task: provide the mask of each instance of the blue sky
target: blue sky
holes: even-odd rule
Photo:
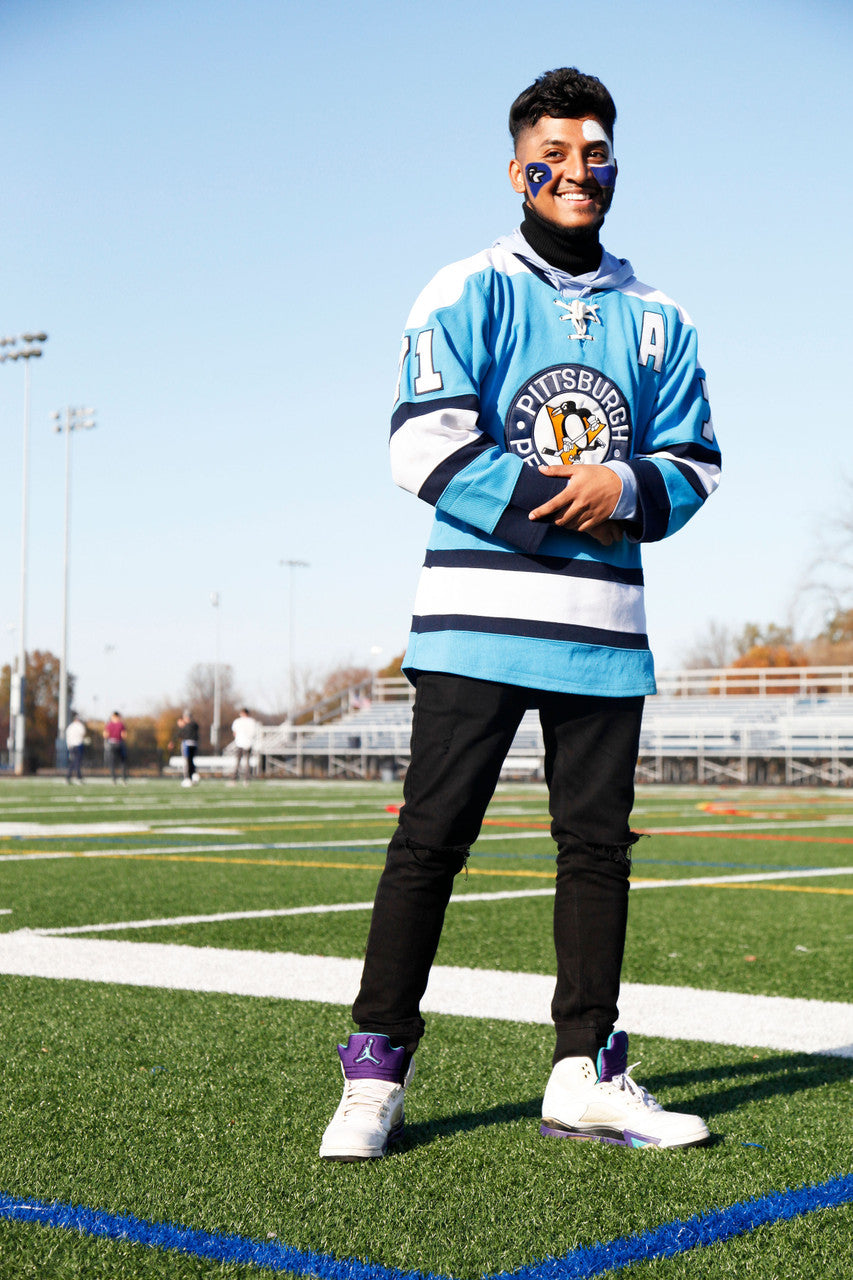
[[[726,467],[720,492],[686,531],[646,552],[649,629],[660,668],[677,666],[710,623],[807,622],[798,596],[827,522],[845,512],[850,369],[851,27],[848,3],[607,1],[586,5],[551,0],[411,3],[266,0],[5,0],[0,9],[0,108],[4,124],[4,169],[0,210],[0,332],[46,330],[45,356],[32,364],[28,646],[60,650],[64,453],[49,414],[70,404],[96,407],[99,427],[73,440],[69,657],[84,714],[139,713],[180,693],[190,666],[220,653],[249,702],[266,711],[287,703],[290,579],[294,581],[295,665],[320,672],[340,662],[385,662],[403,648],[431,512],[390,483],[385,445],[400,333],[412,300],[438,267],[480,249],[519,222],[520,205],[508,182],[507,106],[541,70],[571,63],[601,76],[616,98],[619,179],[605,244],[686,307],[696,322]],[[4,449],[4,554],[0,563],[0,662],[15,653],[19,581],[23,374],[20,363],[0,365],[0,428]],[[291,574],[280,561],[309,561]]]

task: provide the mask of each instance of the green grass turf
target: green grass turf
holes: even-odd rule
[[[320,1134],[338,1098],[340,1077],[333,1044],[350,1029],[345,1008],[81,983],[0,977],[2,1036],[0,1190],[266,1239],[271,1232],[288,1245],[468,1278],[541,1258],[850,1170],[849,1060],[631,1037],[638,1077],[667,1104],[707,1115],[716,1142],[701,1152],[631,1152],[540,1139],[536,1120],[552,1047],[549,1028],[432,1016],[407,1104],[409,1127],[400,1153],[371,1167],[322,1164],[316,1154]],[[171,782],[81,789],[29,782],[0,785],[0,821],[96,822],[150,817],[160,824],[230,827],[224,836],[169,834],[0,839],[2,850],[171,847],[170,857],[0,861],[0,930],[371,899],[382,857],[380,847],[333,849],[329,842],[376,838],[394,823],[384,805],[399,802],[398,787],[272,784],[235,791],[214,782],[184,793]],[[850,895],[705,887],[641,890],[632,896],[625,980],[849,1000]],[[755,1232],[743,1240],[632,1271],[679,1275],[832,1276],[831,1262],[853,1246],[850,1212],[840,1209]],[[0,1224],[0,1276],[241,1276],[247,1272],[34,1226]],[[549,899],[452,905],[439,956],[440,963],[552,973]],[[853,845],[658,834],[637,846],[636,876],[660,879],[755,872],[773,867],[852,865]],[[458,893],[548,887],[554,854],[546,830],[522,841],[506,837],[548,819],[541,786],[501,789],[480,842]],[[361,956],[368,918],[363,912],[109,933],[106,937]],[[703,802],[808,821],[850,812],[850,800],[839,792],[647,790],[639,795],[637,826],[729,826],[749,818],[701,810]],[[318,842],[322,849],[226,851],[221,845],[277,841]],[[851,877],[781,882],[793,887],[850,889]],[[849,828],[802,833],[841,837]],[[809,1229],[821,1243],[805,1253]],[[796,1269],[825,1258],[823,1270]]]
[[[765,1192],[829,1177],[849,1164],[849,1135],[840,1123],[850,1065],[838,1060],[634,1038],[646,1082],[669,1104],[705,1112],[717,1140],[712,1147],[681,1152],[638,1152],[542,1139],[538,1134],[538,1105],[549,1066],[550,1032],[543,1028],[433,1016],[408,1100],[409,1128],[400,1152],[372,1166],[325,1164],[316,1155],[318,1138],[339,1091],[339,1072],[330,1047],[348,1022],[342,1010],[316,1005],[8,978],[1,981],[6,1058],[0,1088],[4,1141],[0,1155],[0,1186],[22,1194],[266,1239],[270,1232],[295,1247],[465,1277],[521,1265]]]
[[[712,887],[638,890],[632,895],[624,977],[628,981],[841,1001],[848,999],[850,979],[849,947],[841,945],[853,933],[848,878],[786,881],[786,889]],[[352,901],[370,902],[380,867],[373,853],[360,871],[246,864],[236,860],[209,864],[126,859],[0,865],[0,902],[13,908],[13,915],[0,917],[0,928],[48,927]],[[461,876],[448,913],[438,963],[547,974],[553,970],[550,897],[464,904],[465,893],[527,887],[525,882],[497,883]],[[110,932],[111,938],[355,957],[362,955],[369,912],[330,915],[279,917]],[[842,889],[838,896],[813,889]]]
[[[671,1259],[660,1259],[626,1268],[617,1274],[625,1280],[741,1280],[745,1277],[761,1276],[781,1280],[849,1280],[851,1273],[851,1256],[845,1242],[853,1241],[853,1207],[849,1204],[836,1209],[815,1212],[794,1220],[761,1227],[745,1236],[700,1250],[695,1250]]]
[[[379,864],[361,871],[328,873],[317,869],[248,865],[232,860],[196,864],[123,858],[112,860],[71,861],[25,864],[0,862],[0,906],[12,908],[12,915],[0,917],[0,931],[23,927],[53,927],[242,910],[317,904],[332,901],[371,901],[379,873]]]
[[[270,1271],[228,1263],[221,1264],[174,1252],[166,1252],[121,1240],[94,1239],[72,1231],[48,1228],[29,1223],[0,1222],[0,1280],[145,1280],[256,1280],[274,1275]],[[278,1273],[277,1280],[286,1280],[286,1273]]]

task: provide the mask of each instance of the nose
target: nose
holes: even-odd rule
[[[585,156],[578,150],[573,150],[566,157],[563,164],[563,176],[569,181],[579,185],[584,185],[590,177],[590,172]]]

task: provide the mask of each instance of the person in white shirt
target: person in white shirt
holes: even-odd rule
[[[76,712],[66,729],[67,762],[67,781],[70,785],[74,780],[82,784],[82,759],[87,732],[87,728]]]
[[[232,732],[236,749],[235,779],[239,779],[242,761],[245,757],[245,772],[244,783],[248,785],[251,775],[251,754],[255,746],[258,725],[251,715],[248,708],[243,707],[232,725]]]

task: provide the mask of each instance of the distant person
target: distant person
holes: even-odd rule
[[[198,746],[199,736],[199,725],[193,717],[190,709],[185,709],[177,722],[178,736],[181,743],[183,770],[182,786],[189,787],[200,780],[195,765],[195,757]]]
[[[66,728],[67,766],[67,782],[70,786],[71,782],[82,783],[82,762],[87,732],[86,726],[77,713],[74,713],[73,718]]]
[[[239,780],[241,771],[241,764],[245,758],[245,770],[244,785],[248,785],[251,777],[251,755],[257,743],[258,724],[251,715],[248,708],[243,707],[232,724],[232,730],[236,752],[235,780]]]
[[[114,711],[104,727],[103,734],[108,767],[113,784],[117,783],[117,775],[120,766],[122,784],[126,783],[128,774],[127,767],[127,747],[126,743],[127,733],[126,727],[118,711]]]

